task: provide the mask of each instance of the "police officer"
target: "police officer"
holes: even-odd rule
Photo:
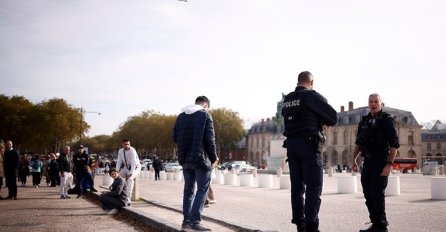
[[[79,198],[84,194],[86,194],[86,189],[83,182],[87,180],[87,175],[89,175],[88,168],[89,157],[87,153],[84,153],[84,147],[83,145],[79,145],[77,154],[73,155],[73,162],[77,191],[78,189],[78,194],[77,198]]]
[[[356,144],[353,155],[352,169],[356,172],[357,168],[356,160],[360,152],[364,159],[361,177],[361,182],[363,189],[363,193],[366,201],[365,203],[368,209],[370,218],[372,225],[368,228],[359,232],[386,232],[388,224],[385,211],[385,195],[384,195],[388,180],[388,176],[399,147],[399,142],[394,119],[387,113],[382,111],[382,102],[380,96],[375,93],[369,96],[368,104],[370,112],[365,116],[363,116],[358,126]]]
[[[321,202],[320,196],[322,191],[323,175],[322,159],[320,152],[320,147],[325,139],[322,133],[324,125],[331,126],[336,124],[337,120],[337,112],[328,104],[326,99],[320,94],[313,90],[313,76],[309,71],[299,73],[297,86],[294,92],[289,93],[284,99],[282,113],[284,118],[285,130],[284,134],[287,138],[284,144],[287,148],[287,154],[290,172],[291,188],[292,223],[296,224],[298,232],[309,231],[318,231],[319,223],[318,214]],[[303,196],[305,192],[305,203]]]

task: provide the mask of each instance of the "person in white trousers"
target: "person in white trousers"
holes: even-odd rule
[[[68,195],[68,189],[72,187],[73,187],[73,176],[70,171],[70,164],[67,157],[70,153],[70,147],[65,145],[63,153],[61,153],[57,160],[59,167],[60,187],[60,194],[62,199],[66,199],[70,198]]]
[[[140,173],[141,165],[136,150],[130,146],[130,142],[127,138],[122,141],[122,148],[118,152],[118,157],[116,167],[119,171],[120,176],[126,180],[127,184],[127,195],[128,199],[127,204],[130,205],[134,184],[134,180],[136,176]]]

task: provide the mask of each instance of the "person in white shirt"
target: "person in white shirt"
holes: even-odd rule
[[[118,169],[120,176],[126,180],[127,184],[127,191],[128,205],[130,205],[134,182],[135,177],[140,173],[141,165],[136,150],[130,146],[130,142],[128,139],[124,139],[122,143],[122,147],[118,152],[118,157],[116,167]]]

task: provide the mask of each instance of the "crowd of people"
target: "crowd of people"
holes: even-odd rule
[[[282,115],[284,119],[284,134],[286,138],[283,147],[287,149],[287,160],[290,170],[292,221],[297,227],[297,232],[319,232],[319,219],[318,215],[321,204],[321,198],[323,179],[323,164],[321,154],[321,147],[325,141],[324,127],[336,125],[338,119],[336,112],[322,95],[313,90],[313,75],[307,71],[299,73],[297,86],[294,91],[286,95],[283,101]],[[215,203],[211,186],[212,171],[218,161],[213,120],[209,112],[210,102],[206,96],[198,96],[194,105],[184,107],[176,120],[173,130],[173,139],[177,146],[178,163],[182,166],[184,179],[182,231],[212,231],[201,225],[201,213],[206,204]],[[399,147],[399,140],[394,119],[387,113],[383,111],[383,104],[380,95],[374,93],[368,96],[369,113],[361,118],[358,126],[351,170],[358,171],[356,160],[360,154],[364,159],[363,168],[361,172],[361,182],[367,207],[372,225],[367,229],[360,230],[360,232],[387,232],[388,223],[385,211],[385,191],[392,166]],[[60,197],[67,200],[69,190],[74,188],[79,198],[88,191],[95,191],[91,160],[81,144],[75,154],[71,155],[69,146],[64,147],[64,151],[59,155],[51,154],[42,161],[38,155],[23,154],[21,160],[18,152],[12,148],[12,141],[7,141],[4,150],[1,146],[0,167],[0,191],[5,177],[8,193],[7,199],[17,199],[17,178],[25,187],[27,176],[32,175],[33,186],[39,188],[42,175],[46,176],[47,186],[60,186]],[[135,149],[131,147],[129,139],[123,139],[116,165],[109,170],[110,176],[114,179],[109,192],[101,194],[102,207],[107,214],[116,214],[122,207],[130,205],[135,178],[141,170],[141,164]],[[160,161],[156,160],[152,163],[156,173],[155,180],[159,180]]]

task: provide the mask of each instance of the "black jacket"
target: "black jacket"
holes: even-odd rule
[[[211,170],[212,164],[217,160],[215,138],[212,116],[199,105],[194,105],[184,108],[183,112],[178,116],[173,131],[173,139],[177,146],[177,150],[178,160],[183,169],[206,169]]]

